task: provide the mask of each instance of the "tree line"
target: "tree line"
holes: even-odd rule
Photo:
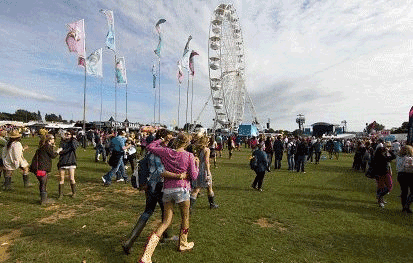
[[[41,121],[43,120],[40,111],[36,112],[30,112],[26,110],[20,109],[19,109],[12,113],[0,112],[0,120],[27,122],[32,121]],[[44,120],[48,122],[60,122],[67,123],[68,121],[63,119],[61,115],[57,115],[53,113],[49,114],[46,113],[44,116]]]

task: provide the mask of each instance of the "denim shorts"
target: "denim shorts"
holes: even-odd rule
[[[190,192],[183,190],[179,190],[169,193],[164,193],[162,199],[163,203],[170,202],[180,203],[185,201],[189,201],[190,199]]]

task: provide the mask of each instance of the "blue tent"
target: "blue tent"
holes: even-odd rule
[[[240,124],[238,128],[238,134],[242,136],[258,136],[259,133],[257,127],[251,124]]]

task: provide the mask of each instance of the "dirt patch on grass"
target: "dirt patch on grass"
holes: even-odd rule
[[[19,237],[21,235],[21,231],[19,230],[15,230],[11,232],[2,236],[0,236],[0,262],[6,262],[10,257],[8,250],[10,246],[13,242],[15,238]]]
[[[282,232],[286,231],[288,229],[281,223],[276,221],[272,223],[271,224],[267,218],[261,218],[254,222],[254,224],[256,224],[263,228],[273,228],[275,227]]]
[[[117,189],[112,192],[117,193],[127,194],[128,196],[132,196],[138,193],[139,193],[136,189],[132,188],[128,188],[124,189]]]
[[[74,209],[70,209],[68,210],[58,211],[53,214],[50,216],[43,218],[38,221],[40,223],[52,224],[57,222],[59,220],[64,219],[68,219],[74,217],[76,213],[76,210]]]

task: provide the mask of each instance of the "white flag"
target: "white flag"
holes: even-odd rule
[[[87,73],[94,76],[103,77],[102,60],[102,48],[96,50],[87,58],[86,63],[86,67]]]

